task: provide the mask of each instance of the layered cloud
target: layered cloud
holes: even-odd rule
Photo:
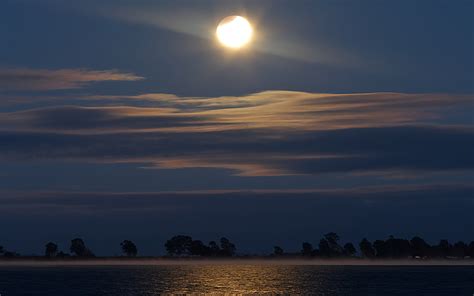
[[[112,81],[134,81],[143,79],[144,78],[130,73],[123,73],[116,70],[105,70],[101,71],[82,69],[62,69],[58,70],[38,69],[31,69],[25,68],[23,69],[16,68],[12,69],[0,69],[0,90],[41,91],[49,90],[70,89],[79,88],[95,82]]]
[[[286,91],[266,91],[245,96],[235,97],[198,98],[183,97],[167,94],[145,94],[133,96],[90,96],[76,97],[74,105],[62,106],[59,99],[55,99],[55,106],[18,112],[3,113],[0,119],[3,129],[11,130],[74,133],[91,134],[100,130],[137,132],[144,131],[188,132],[202,132],[232,130],[251,130],[266,129],[282,133],[327,130],[350,128],[380,127],[427,123],[433,124],[467,108],[474,108],[473,95],[413,94],[387,93],[348,94],[321,94]]]
[[[282,91],[268,91],[239,97],[193,98],[164,94],[145,94],[133,96],[91,96],[78,98],[74,105],[52,107],[0,113],[0,158],[5,159],[48,159],[85,160],[96,162],[128,162],[151,168],[220,168],[234,170],[237,174],[250,176],[303,174],[404,172],[473,170],[474,166],[474,132],[469,117],[463,119],[462,112],[472,108],[473,101],[470,95],[412,94],[385,93],[349,94],[322,94]]]

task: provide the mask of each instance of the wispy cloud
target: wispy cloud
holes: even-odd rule
[[[13,69],[0,69],[0,90],[41,91],[50,90],[69,89],[80,88],[95,82],[112,81],[134,81],[143,79],[144,78],[131,73],[125,73],[114,70],[103,70],[99,71],[95,70],[79,69],[66,69],[54,70],[42,69],[17,68]]]
[[[86,134],[104,132],[160,132],[193,133],[229,131],[267,130],[272,134],[281,136],[293,133],[351,128],[365,128],[397,126],[411,124],[431,124],[445,119],[446,108],[455,109],[472,108],[474,103],[472,95],[420,94],[385,93],[342,94],[325,94],[285,91],[268,91],[242,96],[229,96],[209,98],[197,97],[180,97],[169,94],[143,94],[132,96],[115,96],[109,95],[76,97],[73,101],[67,100],[68,106],[61,105],[61,98],[54,98],[54,106],[0,114],[1,130],[56,132]]]
[[[377,93],[359,94],[321,94],[281,91],[268,91],[239,97],[193,98],[162,94],[145,94],[134,96],[96,96],[79,99],[78,104],[88,104],[92,106],[59,106],[5,113],[0,114],[0,157],[7,159],[83,159],[91,161],[140,163],[142,167],[168,169],[208,167],[235,170],[237,174],[250,176],[302,174],[394,172],[474,170],[474,131],[469,121],[454,124],[444,117],[446,109],[459,109],[472,108],[472,96],[465,95]]]

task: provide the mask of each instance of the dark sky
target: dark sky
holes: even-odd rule
[[[66,250],[70,239],[81,236],[99,255],[119,253],[120,240],[133,239],[143,254],[164,254],[163,241],[175,234],[188,234],[206,241],[227,235],[242,252],[270,252],[275,244],[296,251],[304,240],[316,243],[325,232],[336,231],[343,241],[382,238],[391,235],[409,237],[420,234],[433,243],[439,239],[474,240],[474,174],[474,30],[472,1],[415,1],[263,0],[257,1],[105,0],[63,1],[3,0],[0,4],[0,226],[0,245],[24,253],[41,253],[45,242],[54,241]],[[213,35],[219,20],[235,14],[247,17],[254,27],[255,39],[243,49],[233,50],[220,46]]]

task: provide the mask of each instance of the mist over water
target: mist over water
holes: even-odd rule
[[[129,258],[125,257],[121,259],[114,258],[94,259],[96,258],[73,260],[68,259],[46,260],[42,258],[30,259],[16,259],[0,261],[0,267],[68,267],[66,266],[74,267],[89,266],[93,267],[124,266],[238,266],[255,265],[264,266],[268,265],[279,266],[471,266],[474,268],[474,260],[454,260],[432,259],[428,260],[398,259],[390,259],[386,260],[380,259],[375,260],[359,259],[293,259],[289,258],[271,259],[262,258],[246,259],[217,259],[195,258],[163,258],[159,259],[143,258]]]

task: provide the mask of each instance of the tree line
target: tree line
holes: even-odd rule
[[[323,235],[316,248],[310,242],[302,242],[301,252],[286,252],[279,246],[274,246],[270,257],[293,257],[300,256],[306,258],[356,258],[379,259],[426,258],[474,258],[474,241],[468,244],[461,241],[452,244],[447,240],[440,240],[438,244],[430,245],[420,237],[416,236],[409,240],[390,236],[387,240],[379,239],[372,242],[365,238],[358,243],[359,253],[354,245],[350,241],[344,244],[340,243],[340,238],[334,231]],[[189,256],[196,257],[231,257],[236,256],[237,247],[229,239],[222,237],[218,242],[212,241],[206,244],[187,235],[177,235],[166,241],[164,245],[168,256],[175,257]],[[87,247],[83,239],[77,238],[70,241],[69,253],[60,250],[55,242],[48,242],[44,248],[44,256],[48,258],[60,258],[69,257],[92,258],[96,255]],[[119,244],[123,255],[129,257],[137,257],[138,249],[135,243],[130,240],[124,240]],[[0,245],[0,256],[7,257],[20,257],[18,253],[7,250]]]
[[[201,240],[193,240],[191,236],[179,235],[171,238],[165,243],[165,247],[168,255],[173,256],[177,256],[188,255],[192,256],[213,257],[233,257],[236,253],[236,246],[228,239],[224,237],[220,239],[218,244],[214,241],[209,242],[206,246]]]
[[[55,258],[53,257],[61,258],[75,256],[73,257],[90,258],[96,257],[94,253],[87,247],[83,239],[79,238],[74,238],[76,239],[71,240],[69,249],[70,253],[67,253],[63,251],[60,251],[57,244],[53,242],[49,242],[45,245],[44,250],[44,256],[48,258]],[[138,255],[138,250],[136,246],[132,241],[128,240],[124,240],[120,244],[122,252],[125,256],[134,257]],[[20,257],[20,254],[10,251],[5,250],[4,246],[0,246],[0,256],[9,257]]]
[[[359,242],[360,257],[370,259],[392,259],[415,258],[465,258],[467,257],[474,258],[474,241],[468,244],[461,241],[452,244],[447,240],[441,240],[437,245],[430,245],[425,240],[420,237],[416,236],[409,240],[391,236],[385,240],[376,240],[372,242],[365,238]],[[336,258],[347,257],[355,257],[357,252],[353,244],[349,242],[343,245],[339,244],[340,238],[336,233],[332,232],[327,234],[319,241],[318,248],[313,248],[312,244],[305,242],[302,245],[301,254],[306,257]],[[283,252],[275,247],[274,254]]]

